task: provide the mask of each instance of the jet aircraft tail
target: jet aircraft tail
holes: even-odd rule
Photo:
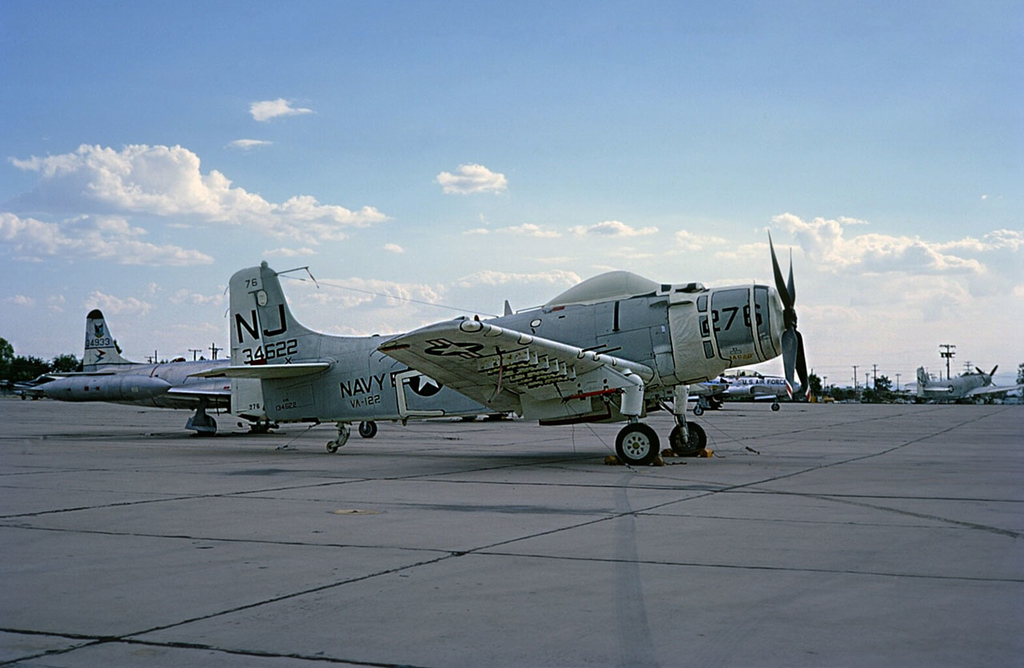
[[[115,341],[106,323],[102,312],[98,309],[93,309],[86,317],[86,332],[83,362],[83,371],[90,371],[115,366],[126,366],[138,364],[125,358],[118,352]]]

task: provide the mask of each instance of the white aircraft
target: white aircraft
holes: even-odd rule
[[[975,367],[976,372],[966,372],[960,376],[944,380],[931,378],[922,366],[917,369],[917,382],[916,395],[918,399],[929,399],[939,401],[952,401],[967,400],[1002,394],[1024,388],[1021,384],[1010,386],[995,386],[992,382],[992,377],[998,368],[997,364],[989,373],[985,373],[979,368]]]
[[[596,276],[562,293],[541,307],[483,321],[462,317],[394,336],[376,337],[338,337],[310,330],[299,323],[289,309],[277,275],[266,263],[237,271],[230,280],[232,366],[208,374],[260,379],[268,417],[283,421],[336,421],[339,435],[326,446],[332,453],[347,441],[351,422],[469,413],[512,412],[545,425],[580,422],[627,422],[616,438],[616,455],[632,465],[650,463],[661,450],[657,433],[639,419],[662,406],[672,411],[676,424],[669,435],[669,444],[678,454],[695,455],[705,447],[707,437],[699,425],[684,418],[690,386],[719,376],[724,370],[769,360],[782,355],[787,378],[799,376],[801,389],[809,386],[802,336],[798,333],[792,267],[786,281],[771,250],[775,287],[757,284],[708,289],[699,283],[661,284],[621,270]],[[422,393],[422,383],[427,377],[443,389]]]
[[[253,431],[266,431],[271,425],[263,411],[259,383],[251,380],[210,380],[191,377],[197,371],[228,366],[229,361],[185,361],[157,364],[136,363],[124,358],[116,349],[112,335],[100,310],[94,309],[87,315],[85,345],[82,372],[49,375],[50,380],[34,386],[32,390],[52,399],[64,401],[94,401],[165,408],[195,410],[195,414],[187,421],[186,428],[201,433],[211,434],[216,432],[216,420],[205,412],[209,409],[229,410],[236,415],[250,421]],[[232,398],[244,398],[248,403],[241,405]],[[232,392],[241,388],[246,392]]]

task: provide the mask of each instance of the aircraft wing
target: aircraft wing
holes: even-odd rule
[[[391,339],[379,346],[379,350],[457,391],[498,410],[508,410],[537,415],[554,410],[551,406],[570,400],[615,393],[637,384],[635,376],[649,382],[654,376],[653,371],[645,365],[475,320],[459,319],[428,326]]]
[[[331,367],[331,362],[309,362],[307,363],[244,365],[238,365],[223,367],[217,367],[194,373],[189,375],[195,377],[214,378],[218,377],[239,378],[274,379],[289,378],[318,373]]]
[[[990,386],[975,388],[966,393],[963,397],[968,398],[993,394],[999,394],[1023,389],[1024,385],[1016,385],[1014,386]]]

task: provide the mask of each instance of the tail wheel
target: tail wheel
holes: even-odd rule
[[[707,446],[707,437],[705,432],[701,426],[693,422],[687,423],[687,429],[689,437],[687,441],[683,441],[682,428],[680,425],[675,426],[670,433],[669,440],[671,449],[679,456],[696,456]]]
[[[772,404],[771,409],[772,411],[776,411],[780,410],[780,403],[776,402]]]
[[[659,453],[660,442],[655,430],[643,423],[633,423],[625,426],[618,434],[616,441],[616,452],[620,460],[630,465],[645,465],[651,463]]]
[[[364,421],[359,424],[358,431],[360,436],[367,439],[371,439],[377,434],[378,428],[374,421]]]

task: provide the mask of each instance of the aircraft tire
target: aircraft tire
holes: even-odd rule
[[[693,408],[693,413],[697,416],[701,416],[704,412],[704,411],[703,407],[698,404]]]
[[[674,427],[669,436],[669,443],[672,450],[679,456],[696,456],[707,446],[707,438],[706,433],[700,425],[691,422],[687,424],[689,435],[689,441],[684,443],[682,437],[682,428],[678,425]]]
[[[654,429],[643,423],[638,422],[627,425],[621,429],[616,438],[616,454],[623,463],[640,466],[651,463],[659,453],[660,441]]]
[[[780,409],[780,403],[776,402],[772,404],[771,409],[773,411],[779,411]]]
[[[362,421],[358,428],[359,435],[363,438],[368,439],[372,439],[377,434],[378,428],[374,421]]]
[[[326,450],[332,454],[336,453],[338,449],[338,445],[333,441],[329,441],[326,445]]]

